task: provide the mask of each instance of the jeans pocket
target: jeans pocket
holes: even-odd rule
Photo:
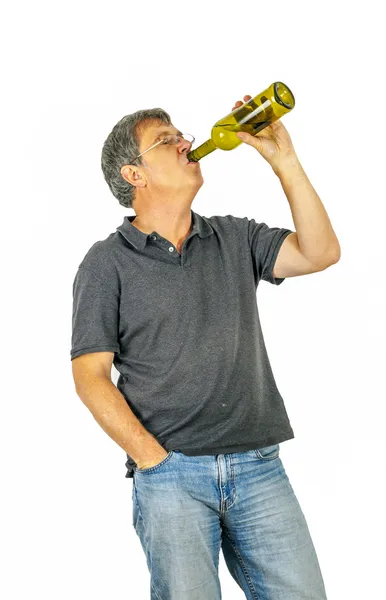
[[[151,467],[143,468],[138,468],[136,464],[133,467],[134,472],[138,474],[139,473],[149,473],[159,469],[160,468],[168,461],[173,457],[174,451],[172,450],[170,451],[169,451],[166,457],[159,463]]]
[[[279,454],[280,449],[279,444],[276,444],[264,447],[255,450],[256,455],[259,460],[271,460],[277,458]]]

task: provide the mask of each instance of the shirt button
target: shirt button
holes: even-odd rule
[[[156,240],[157,239],[155,235],[152,235],[150,236],[152,240]]]
[[[173,252],[174,250],[173,246],[170,246],[169,248],[169,252]]]

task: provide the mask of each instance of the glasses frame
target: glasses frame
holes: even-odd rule
[[[139,155],[132,161],[133,163],[140,157],[147,152],[160,144],[164,143],[167,138],[171,136],[173,136],[184,139],[184,136],[187,135],[191,136],[193,139],[190,143],[192,148],[192,146],[195,140],[195,138],[192,134],[188,133],[184,133],[181,137],[179,134],[169,134],[148,148]],[[188,141],[190,140],[186,140],[184,141]],[[178,141],[177,144],[179,143]]]

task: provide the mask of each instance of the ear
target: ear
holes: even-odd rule
[[[124,165],[121,169],[121,175],[126,181],[134,186],[139,187],[145,187],[146,183],[143,179],[142,175],[139,172],[136,167],[134,167],[131,165]]]

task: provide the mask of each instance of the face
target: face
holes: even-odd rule
[[[162,143],[157,145],[142,156],[143,165],[139,165],[135,171],[125,169],[126,175],[132,184],[141,187],[149,187],[149,190],[169,193],[196,192],[204,182],[199,162],[193,163],[188,163],[187,154],[191,148],[190,142],[181,138],[178,144],[171,145]],[[181,134],[179,130],[172,125],[162,123],[158,125],[151,125],[143,132],[140,144],[140,154],[148,148],[169,134]]]

